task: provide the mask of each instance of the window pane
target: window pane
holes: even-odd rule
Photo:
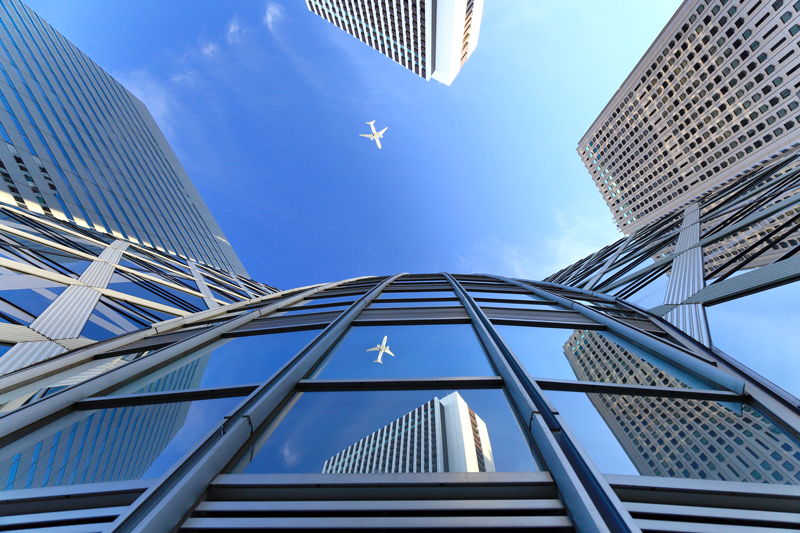
[[[113,395],[123,395],[170,390],[180,390],[260,383],[269,378],[319,334],[319,330],[303,331],[223,339],[188,355],[169,365],[151,373],[147,376],[115,391]]]
[[[312,377],[321,379],[364,379],[415,378],[496,375],[472,326],[467,324],[442,325],[360,326],[352,327],[326,358]]]
[[[753,406],[710,401],[621,395],[585,394],[547,391],[547,396],[551,399],[601,471],[611,473],[630,473],[630,462],[638,474],[650,476],[798,485],[800,481],[800,443]],[[629,462],[620,460],[620,448],[627,455]],[[608,436],[609,432],[615,436],[616,446]],[[592,409],[585,404],[591,401]]]
[[[468,292],[473,299],[484,298],[502,299],[523,301],[524,302],[532,300],[537,301],[547,301],[531,293],[521,293],[499,292],[468,290]]]
[[[461,303],[458,299],[454,298],[453,299],[441,300],[435,300],[429,299],[423,300],[419,299],[389,300],[387,301],[377,300],[370,305],[369,308],[402,308],[425,307],[461,307]]]
[[[406,292],[393,292],[386,290],[379,295],[379,296],[376,300],[396,299],[417,298],[456,298],[455,294],[452,290],[432,291]]]
[[[297,395],[255,445],[256,452],[251,463],[242,465],[244,473],[271,473],[426,472],[534,471],[539,469],[516,419],[501,390],[405,391],[306,393]],[[250,461],[249,453],[243,461]]]
[[[10,490],[153,478],[161,475],[203,437],[235,407],[243,398],[226,398],[222,399],[165,404],[154,404],[73,412],[0,450],[0,482],[6,490]]]
[[[475,300],[481,308],[510,308],[536,310],[540,310],[544,311],[551,310],[555,310],[564,311],[564,308],[556,304],[535,301],[525,302],[521,301],[489,302],[481,300]]]
[[[531,377],[536,378],[565,379],[573,380],[577,378],[564,354],[564,346],[570,335],[570,330],[549,328],[514,326],[495,326],[496,329],[526,369]]]

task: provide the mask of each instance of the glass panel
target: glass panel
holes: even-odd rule
[[[12,490],[159,477],[241,402],[241,397],[165,404],[156,404],[73,412],[0,450],[0,482],[6,490]]]
[[[468,290],[468,293],[475,299],[486,298],[495,299],[516,300],[525,302],[531,300],[544,302],[545,300],[531,293],[531,294],[500,292],[478,291],[472,290]]]
[[[223,339],[186,356],[175,362],[150,374],[145,377],[114,392],[114,395],[121,395],[160,391],[215,387],[259,383],[269,378],[319,334],[319,330],[312,330]]]
[[[622,473],[610,458],[619,456],[618,449],[622,448],[638,474],[650,476],[800,485],[800,442],[769,419],[755,407],[745,404],[735,404],[710,401],[618,395],[559,393],[548,391],[546,395],[552,399],[575,433],[592,458],[604,472]],[[607,439],[598,437],[608,431],[612,432],[617,442],[616,447]],[[585,396],[584,400],[563,399],[568,396]],[[599,424],[607,426],[607,430],[599,431]],[[584,405],[589,400],[594,408]]]
[[[369,308],[402,308],[425,307],[461,307],[461,304],[459,300],[454,298],[450,300],[415,300],[411,301],[407,300],[397,301],[376,301],[369,306]]]
[[[132,276],[131,274],[121,275],[115,272],[107,288],[123,293],[141,298],[149,301],[192,312],[208,309],[201,298],[148,281],[143,281],[135,282],[126,276]],[[149,283],[173,297],[171,298],[155,293],[139,283]]]
[[[90,316],[80,335],[82,337],[98,341],[106,340],[121,335],[133,332],[143,328],[144,326],[134,321],[130,320],[112,309],[102,301],[100,301]]]
[[[534,471],[539,469],[519,424],[501,390],[430,391],[365,391],[298,394],[255,443],[252,463],[248,454],[239,469],[247,473],[448,472]]]
[[[349,295],[345,296],[325,297],[316,297],[308,298],[309,305],[329,304],[336,303],[344,303],[351,304],[355,301],[360,298],[361,295]]]
[[[500,325],[495,328],[526,369],[531,377],[536,378],[565,379],[574,380],[576,376],[571,367],[568,358],[564,356],[564,347],[570,335],[569,330],[537,327],[509,326]]]
[[[286,315],[296,315],[318,313],[329,312],[333,311],[342,312],[348,309],[352,305],[346,302],[331,306],[319,307],[320,304],[312,301],[302,301],[302,302],[281,310],[269,316],[274,317]]]
[[[496,375],[472,326],[468,324],[429,325],[353,326],[336,345],[311,377],[322,379],[366,379],[486,376]]]
[[[16,283],[21,278],[25,278],[23,283],[34,287],[29,289],[5,290],[0,290],[0,298],[5,301],[0,301],[0,312],[21,324],[28,325],[46,309],[67,288],[62,285],[43,280],[34,276],[24,276],[4,275],[0,277],[0,283],[7,280]]]
[[[534,301],[528,302],[517,301],[495,302],[487,302],[479,300],[476,300],[480,307],[485,308],[511,308],[537,310],[558,310],[563,312],[564,308],[558,305],[544,302],[538,302]]]
[[[380,294],[377,300],[396,299],[419,298],[457,298],[454,292],[450,290],[443,290],[441,291],[430,291],[408,292],[397,292],[385,291]]]
[[[572,368],[575,376],[578,380],[664,387],[696,388],[703,389],[718,388],[672,366],[665,361],[638,348],[607,332],[584,330],[576,330],[570,335],[565,335],[565,342],[561,350]]]

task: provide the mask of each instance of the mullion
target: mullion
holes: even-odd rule
[[[89,410],[113,408],[132,406],[183,402],[224,398],[249,396],[261,384],[251,384],[223,387],[203,388],[175,391],[168,391],[149,393],[114,396],[105,396],[88,398],[75,403],[75,410]]]

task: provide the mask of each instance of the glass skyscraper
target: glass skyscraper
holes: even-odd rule
[[[366,530],[465,529],[605,532],[780,532],[800,526],[800,401],[715,347],[705,317],[705,307],[799,279],[800,157],[788,146],[694,201],[648,224],[627,225],[631,234],[539,282],[492,275],[406,274],[357,278],[281,291],[247,277],[143,106],[30,11],[16,1],[0,0],[4,148],[0,147],[6,194],[0,201],[0,531],[116,533],[349,529]],[[794,35],[784,2],[686,0],[679,14],[693,19],[693,47],[721,38],[722,18],[758,14],[749,42],[770,42],[762,33]],[[345,8],[364,15],[414,13],[423,2],[308,1],[307,6],[341,26]],[[458,26],[476,3],[458,1]],[[721,44],[705,61],[727,60]],[[426,17],[437,2],[424,2]]]

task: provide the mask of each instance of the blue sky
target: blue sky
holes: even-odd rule
[[[575,145],[679,5],[680,1],[487,0],[478,47],[451,87],[425,81],[315,15],[299,0],[190,0],[115,2],[95,0],[28,0],[31,7],[146,103],[253,278],[284,288],[357,276],[412,272],[485,272],[539,279],[619,238],[610,214],[575,152]],[[796,341],[795,286],[709,309],[715,343],[794,393],[800,393],[800,371],[784,362],[800,354]],[[378,128],[388,127],[381,151],[359,135],[373,118]]]

